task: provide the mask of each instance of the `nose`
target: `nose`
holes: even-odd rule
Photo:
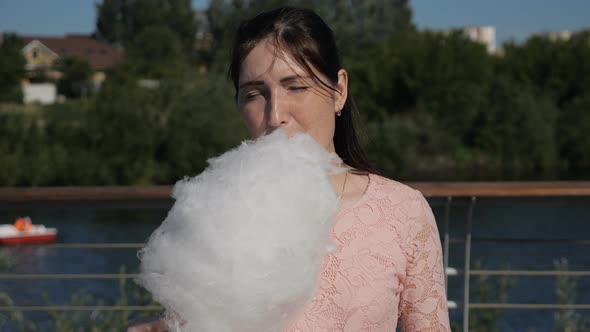
[[[287,102],[281,97],[279,93],[272,93],[267,104],[267,127],[270,131],[287,125],[289,120],[289,112]]]

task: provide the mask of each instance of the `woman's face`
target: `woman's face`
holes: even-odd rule
[[[341,69],[338,74],[339,78],[337,84],[333,86],[336,91],[328,89],[319,82],[315,82],[301,66],[286,53],[278,54],[271,42],[265,40],[258,43],[242,63],[239,77],[238,106],[252,137],[258,137],[269,133],[278,128],[283,128],[290,136],[303,132],[307,133],[317,142],[330,151],[334,151],[333,139],[335,126],[335,117],[337,112],[342,109],[346,100],[347,88],[347,73]],[[315,74],[324,82],[332,84],[326,77],[314,69]]]

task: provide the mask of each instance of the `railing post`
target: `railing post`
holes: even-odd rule
[[[445,289],[448,294],[448,278],[449,256],[449,245],[450,239],[449,235],[450,219],[450,211],[452,200],[452,196],[447,196],[445,207],[445,215],[444,224],[445,222],[444,231],[444,239],[443,258],[445,278]]]
[[[463,313],[463,332],[469,332],[469,303],[470,281],[470,267],[471,245],[471,238],[472,224],[473,212],[476,201],[476,197],[472,196],[471,199],[468,210],[467,219],[467,226],[465,238],[465,257],[464,280],[464,290]]]

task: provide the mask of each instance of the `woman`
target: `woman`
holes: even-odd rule
[[[235,38],[229,75],[234,83],[239,110],[251,135],[255,138],[281,128],[292,134],[306,132],[328,150],[337,153],[351,171],[331,177],[332,184],[341,197],[341,206],[332,234],[338,249],[324,258],[319,286],[314,297],[288,328],[288,332],[311,331],[394,331],[399,319],[402,331],[450,331],[444,281],[440,240],[432,212],[426,201],[420,193],[402,184],[379,176],[369,164],[357,140],[352,119],[352,99],[348,92],[348,74],[342,67],[332,31],[314,11],[286,7],[263,13],[241,24]],[[158,331],[156,324],[133,327],[129,331]]]

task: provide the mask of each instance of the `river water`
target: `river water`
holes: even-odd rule
[[[471,267],[479,269],[554,270],[557,260],[567,260],[569,270],[590,270],[590,197],[556,198],[477,199],[473,212]],[[0,223],[11,223],[15,217],[27,215],[35,222],[59,229],[58,243],[143,243],[165,217],[172,201],[151,201],[147,202],[109,202],[10,204],[0,205]],[[137,248],[113,249],[76,249],[47,246],[22,246],[18,247],[0,247],[0,255],[12,257],[12,263],[3,273],[118,273],[123,269],[128,273],[138,272]],[[8,294],[17,306],[43,305],[94,304],[100,301],[108,306],[121,299],[118,280],[73,280],[69,279],[13,280],[0,279],[0,291]],[[553,276],[514,276],[507,278],[491,276],[486,279],[472,276],[470,302],[497,302],[505,300],[509,303],[557,303],[557,278]],[[498,331],[553,331],[555,310],[537,309],[514,309],[495,311],[487,309],[471,309],[470,319],[481,322],[482,314],[493,316]],[[468,199],[454,199],[450,212],[450,236],[449,265],[460,270],[464,268],[466,223],[468,211]],[[590,304],[590,277],[572,278],[568,295],[573,303]],[[461,304],[463,300],[464,281],[461,275],[448,277],[448,298]],[[435,214],[442,237],[445,229],[445,199],[435,198],[429,200]],[[25,317],[37,323],[41,330],[51,330],[47,327],[48,315],[41,313],[25,313]],[[141,291],[130,279],[125,287],[130,303],[137,302],[134,296]],[[460,327],[463,309],[450,310],[451,320]],[[573,313],[590,321],[590,310],[580,310]],[[102,319],[99,313],[83,312],[78,315],[94,315],[91,319]],[[564,240],[585,240],[586,242],[568,243]],[[503,282],[509,285],[505,290],[499,285]]]

